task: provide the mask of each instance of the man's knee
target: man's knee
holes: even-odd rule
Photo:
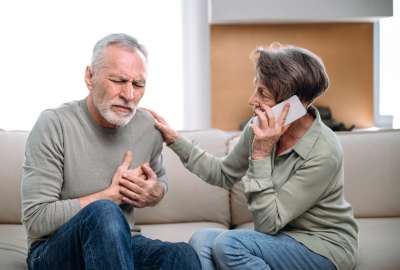
[[[113,202],[109,200],[98,200],[88,205],[84,208],[82,210],[85,214],[83,218],[85,224],[89,230],[95,230],[100,232],[104,234],[111,234],[111,238],[115,234],[119,234],[124,231],[130,233],[129,225],[128,225],[122,212],[118,205]]]
[[[183,256],[191,256],[195,255],[194,250],[190,244],[182,242],[172,244],[174,245],[175,254],[176,253]]]
[[[183,242],[178,242],[180,243],[175,243],[173,244],[173,248],[174,256],[175,256],[181,259],[184,264],[189,265],[200,265],[198,257],[195,251],[192,246],[188,244]]]

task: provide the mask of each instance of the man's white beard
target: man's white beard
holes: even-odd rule
[[[103,118],[108,122],[113,125],[120,127],[127,125],[134,116],[136,112],[137,108],[137,107],[134,103],[129,104],[122,102],[113,103],[111,102],[106,102],[100,103],[97,99],[97,95],[93,95],[93,102],[98,111]],[[123,106],[130,107],[132,111],[124,114],[115,112],[111,109],[112,105],[119,105]]]

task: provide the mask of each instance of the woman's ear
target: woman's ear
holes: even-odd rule
[[[93,80],[94,76],[92,67],[91,66],[87,66],[85,72],[85,82],[89,91],[92,91],[93,89]]]

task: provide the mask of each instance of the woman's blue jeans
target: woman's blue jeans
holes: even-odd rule
[[[335,265],[328,259],[310,250],[302,244],[285,234],[271,235],[265,234],[251,230],[233,230],[211,229],[203,229],[193,234],[190,243],[196,251],[199,256],[201,264],[203,270],[219,269],[244,270],[252,269],[257,270],[289,270],[336,270]]]
[[[201,269],[198,258],[192,247],[185,243],[172,243],[149,239],[139,235],[131,236],[130,228],[119,206],[109,200],[101,200],[90,204],[81,210],[65,224],[58,229],[51,237],[44,241],[35,242],[30,249],[27,261],[29,270],[56,269],[60,270],[69,269],[74,270],[83,269],[90,270],[94,269],[99,270],[105,269],[109,270],[116,269],[121,270],[146,269]]]

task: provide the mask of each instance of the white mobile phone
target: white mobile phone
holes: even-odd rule
[[[279,103],[271,108],[273,113],[275,117],[275,119],[278,119],[281,114],[285,104],[289,102],[290,106],[289,111],[287,117],[286,117],[284,125],[287,125],[300,118],[306,114],[306,110],[304,106],[296,95],[293,95],[293,96],[286,100]],[[252,121],[259,125],[259,120],[257,116],[255,116]]]

